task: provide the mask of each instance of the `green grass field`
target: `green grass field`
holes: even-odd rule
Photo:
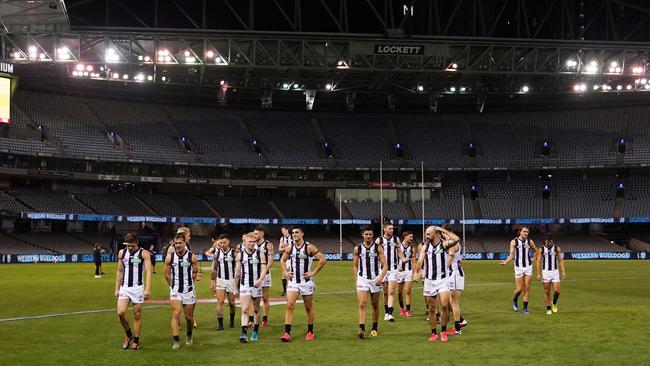
[[[510,305],[513,286],[513,266],[500,267],[496,262],[467,262],[463,263],[467,273],[467,287],[462,299],[464,315],[469,322],[462,335],[452,336],[447,344],[427,342],[429,328],[424,316],[420,282],[414,290],[414,318],[408,319],[399,317],[395,323],[380,322],[378,338],[359,340],[356,335],[357,321],[356,298],[350,262],[330,262],[317,278],[315,342],[307,343],[304,338],[306,328],[304,310],[298,305],[293,330],[294,341],[286,345],[279,341],[283,328],[284,305],[272,306],[270,314],[270,327],[261,331],[261,340],[255,344],[238,343],[239,327],[218,333],[214,328],[216,321],[215,304],[197,304],[196,316],[200,326],[195,332],[195,344],[175,351],[171,350],[170,311],[168,306],[145,309],[141,352],[121,351],[123,332],[113,311],[48,318],[0,322],[0,365],[30,364],[103,365],[128,364],[184,365],[221,363],[236,365],[246,362],[257,364],[362,364],[418,364],[483,365],[534,364],[557,365],[648,364],[648,330],[645,323],[650,317],[650,262],[634,261],[566,261],[569,277],[564,282],[557,315],[546,315],[541,284],[533,283],[529,317],[513,312]],[[115,302],[113,295],[115,263],[107,263],[104,270],[108,273],[101,279],[93,279],[93,264],[21,264],[0,266],[1,319],[114,308]],[[153,280],[153,299],[165,299],[169,296],[160,266]],[[198,282],[198,297],[210,297],[208,281]],[[279,274],[275,269],[273,295],[278,296],[280,292]]]

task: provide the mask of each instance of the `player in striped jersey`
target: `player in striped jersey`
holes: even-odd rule
[[[410,231],[404,231],[402,234],[401,252],[403,253],[403,259],[400,260],[400,270],[397,277],[398,287],[398,299],[400,306],[400,315],[408,317],[411,317],[411,297],[413,268],[415,263],[415,259],[416,249],[413,245],[415,244],[413,233]],[[406,312],[404,308],[404,292],[406,295]]]
[[[291,342],[291,329],[295,304],[298,296],[302,295],[307,316],[307,331],[306,340],[311,342],[314,338],[314,320],[315,316],[313,308],[313,295],[315,288],[315,284],[313,279],[322,269],[326,263],[325,257],[316,246],[304,240],[304,230],[300,227],[294,227],[292,230],[292,242],[287,247],[283,253],[281,259],[281,266],[284,276],[289,279],[289,285],[287,289],[287,308],[285,314],[285,332],[281,339],[282,342]],[[312,272],[311,267],[314,258],[319,262],[316,267]]]
[[[180,348],[179,340],[181,308],[183,310],[187,326],[186,345],[190,345],[194,342],[192,336],[194,321],[194,310],[196,299],[194,283],[197,279],[198,269],[198,261],[196,255],[187,249],[185,242],[185,235],[182,233],[177,233],[174,238],[174,251],[166,257],[165,261],[164,272],[165,278],[170,287],[170,297],[172,312],[171,329],[172,327],[173,343],[172,348],[176,349]]]
[[[377,238],[374,242],[383,246],[384,255],[385,255],[388,268],[387,274],[382,285],[384,296],[384,309],[385,313],[384,320],[394,322],[393,309],[394,297],[397,287],[397,280],[399,269],[400,261],[403,257],[400,248],[401,244],[399,238],[393,235],[394,231],[394,227],[391,223],[387,222],[383,224],[383,235]]]
[[[126,334],[126,339],[121,348],[135,350],[139,350],[139,338],[141,334],[142,324],[142,303],[150,297],[152,269],[150,258],[150,253],[142,248],[139,248],[137,238],[135,234],[127,233],[124,238],[126,248],[118,251],[118,268],[116,273],[115,290],[115,296],[117,300],[117,310],[118,316]],[[133,304],[134,326],[133,333],[129,324],[127,313],[129,302]],[[143,281],[143,268],[146,275]]]
[[[448,333],[449,335],[462,334],[461,327],[468,324],[462,316],[460,304],[460,298],[465,286],[465,273],[462,267],[462,257],[463,253],[461,245],[451,247],[447,252],[448,256],[449,279],[450,301],[449,305],[453,312],[455,326]]]
[[[530,286],[532,279],[532,262],[530,256],[531,252],[537,255],[537,249],[533,240],[528,238],[530,230],[528,227],[524,226],[520,229],[519,236],[510,241],[509,256],[499,264],[504,265],[514,259],[515,281],[516,286],[513,299],[513,310],[518,312],[518,298],[523,290],[524,294],[523,299],[523,307],[522,314],[529,315],[528,306],[530,290]]]
[[[544,245],[538,249],[537,260],[537,279],[543,282],[545,295],[545,302],[547,310],[547,314],[557,313],[557,302],[560,295],[560,274],[558,268],[562,271],[562,279],[566,279],[566,270],[562,255],[561,248],[554,243],[552,236],[548,235],[545,241]],[[552,284],[554,292],[551,308],[550,289]]]
[[[191,237],[191,230],[188,226],[183,226],[177,229],[177,234],[182,234],[184,238],[185,244],[187,250],[191,251],[191,243],[190,245]],[[167,249],[166,255],[173,253],[174,249],[173,241],[172,244]],[[199,270],[196,281],[201,280],[202,276],[200,266]],[[193,328],[197,328],[198,325],[195,317],[194,319]]]
[[[429,339],[430,342],[437,340],[436,319],[435,313],[436,303],[439,300],[441,311],[441,327],[440,338],[442,342],[447,342],[447,335],[446,328],[449,316],[448,306],[449,300],[448,277],[446,259],[446,251],[450,248],[456,245],[460,238],[453,233],[441,227],[435,226],[429,226],[425,232],[425,242],[421,249],[418,261],[417,260],[413,275],[416,280],[420,278],[424,279],[424,294],[427,299],[429,311],[429,320],[431,327],[431,335]]]
[[[270,307],[269,297],[272,284],[272,280],[270,270],[274,262],[274,246],[269,241],[265,239],[265,231],[263,227],[256,227],[254,230],[254,234],[257,239],[257,249],[261,255],[265,257],[265,261],[267,269],[267,273],[262,284],[262,294],[263,310],[262,327],[264,328],[268,327],[268,318]]]
[[[363,241],[355,247],[353,259],[353,270],[356,286],[358,302],[359,320],[359,328],[358,335],[361,339],[365,338],[365,322],[366,308],[368,300],[368,293],[370,293],[371,303],[373,310],[372,315],[373,323],[370,335],[374,337],[378,335],[379,303],[379,293],[381,290],[381,285],[388,271],[388,268],[385,257],[383,247],[373,241],[373,232],[371,228],[363,228],[361,231]]]
[[[282,254],[285,252],[288,247],[290,247],[293,241],[292,237],[287,226],[281,226],[281,232],[282,236],[279,240],[278,252]],[[282,275],[282,291],[281,296],[286,296],[287,280],[284,273]]]
[[[234,292],[232,288],[232,282],[235,272],[235,262],[236,256],[235,252],[230,246],[230,237],[226,234],[222,234],[217,237],[218,249],[214,252],[213,259],[212,284],[211,287],[216,294],[217,300],[217,316],[218,322],[217,331],[224,330],[223,321],[223,308],[225,299],[227,295],[230,312],[229,314],[230,318],[229,327],[234,329],[234,321],[236,309]]]
[[[250,308],[252,304],[254,314],[253,317],[253,333],[250,339],[252,341],[257,341],[259,336],[259,318],[260,302],[262,295],[262,285],[268,270],[266,263],[266,258],[257,248],[257,236],[253,233],[247,233],[244,238],[244,249],[237,254],[236,262],[235,275],[232,285],[235,296],[240,292],[240,300],[242,308],[241,325],[242,323],[242,334],[239,338],[241,343],[248,343],[248,337],[247,333]],[[239,284],[239,290],[236,289]]]

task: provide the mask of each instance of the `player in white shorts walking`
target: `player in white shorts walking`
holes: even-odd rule
[[[363,228],[361,231],[363,241],[355,247],[353,259],[353,271],[356,287],[358,301],[359,323],[359,328],[358,335],[361,339],[365,338],[365,328],[366,308],[368,300],[368,293],[370,293],[372,307],[373,309],[372,316],[373,322],[370,336],[374,337],[378,336],[379,303],[379,293],[388,269],[382,246],[373,242],[373,232],[371,228]]]
[[[519,236],[510,241],[509,256],[499,264],[504,265],[514,259],[515,283],[516,285],[513,300],[513,310],[518,312],[518,298],[522,291],[524,292],[523,301],[523,307],[522,314],[529,315],[528,306],[530,291],[530,287],[532,279],[533,263],[530,257],[531,252],[537,255],[537,249],[533,240],[528,238],[530,230],[524,225],[520,230]]]
[[[235,252],[230,246],[230,237],[226,234],[220,234],[217,238],[218,248],[213,254],[213,265],[211,289],[215,292],[217,300],[216,310],[218,323],[217,330],[219,331],[224,329],[223,322],[223,309],[225,300],[227,296],[230,311],[229,316],[229,327],[234,329],[234,321],[236,309],[234,291],[232,287],[232,280],[235,274],[235,264],[236,256]]]
[[[264,328],[268,327],[268,318],[270,307],[270,291],[272,284],[272,279],[270,271],[274,261],[274,246],[269,241],[265,239],[265,231],[263,227],[259,226],[254,229],[254,234],[257,240],[257,251],[264,257],[267,269],[266,275],[262,284],[262,296],[263,310],[262,327]]]
[[[115,290],[115,296],[117,300],[117,310],[118,316],[126,334],[126,338],[122,346],[123,349],[127,349],[138,350],[142,326],[142,305],[145,300],[149,299],[150,295],[152,269],[150,257],[150,253],[142,248],[139,248],[137,238],[135,234],[129,233],[124,236],[124,244],[128,247],[119,251],[118,256],[118,268],[116,273]],[[133,333],[130,327],[127,312],[129,303],[133,303],[134,327]],[[143,268],[147,276],[143,278]]]
[[[463,251],[461,245],[457,245],[447,250],[448,258],[448,263],[450,271],[449,281],[450,299],[450,306],[454,315],[454,327],[448,331],[448,335],[459,334],[463,333],[460,328],[468,324],[462,316],[460,304],[460,298],[465,286],[465,273],[462,264],[462,259]]]
[[[411,317],[411,296],[413,276],[413,270],[415,263],[415,257],[417,248],[413,247],[415,243],[413,233],[410,231],[404,231],[402,234],[402,241],[400,249],[404,257],[400,261],[400,270],[397,277],[398,289],[398,299],[400,306],[400,315],[402,316]],[[406,300],[406,311],[404,307],[404,300]]]
[[[298,227],[294,227],[291,232],[293,240],[286,249],[281,258],[281,267],[285,277],[289,280],[287,290],[287,306],[285,314],[285,332],[281,338],[282,342],[291,342],[291,329],[296,300],[298,296],[302,295],[307,316],[307,328],[306,341],[313,341],[314,337],[314,322],[315,316],[313,308],[313,296],[315,285],[313,278],[320,272],[326,263],[326,259],[316,246],[304,240],[304,233],[302,228]],[[315,258],[318,262],[317,267],[311,272],[312,263]]]
[[[561,270],[562,279],[566,279],[566,270],[565,265],[560,247],[554,243],[553,237],[549,235],[545,240],[544,245],[538,249],[537,262],[537,276],[538,280],[542,281],[544,286],[545,302],[548,315],[558,312],[557,303],[560,293],[561,286],[560,281],[560,274],[558,268]],[[554,292],[551,306],[550,289],[552,285]]]
[[[198,261],[196,255],[187,249],[185,242],[185,235],[182,233],[177,233],[174,238],[174,251],[167,255],[165,261],[164,272],[165,278],[170,287],[170,297],[172,312],[171,326],[173,338],[173,343],[172,348],[176,349],[180,348],[179,340],[180,326],[180,317],[182,308],[187,326],[186,341],[186,345],[194,344],[192,335],[194,323],[194,310],[196,299],[194,284],[197,279],[198,269]]]

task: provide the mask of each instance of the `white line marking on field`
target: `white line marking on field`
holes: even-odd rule
[[[55,314],[51,314],[35,316],[30,316],[10,318],[0,319],[0,323],[25,320],[31,320],[80,315],[102,313],[113,312],[117,309],[103,309],[101,310],[89,310]],[[636,276],[634,277],[617,277],[595,278],[569,280],[565,280],[561,282],[577,282],[598,281],[621,280],[648,279],[648,276]],[[510,282],[494,282],[467,284],[466,287],[493,286],[513,285],[514,281]],[[357,293],[354,291],[335,291],[333,292],[326,292],[316,293],[315,295],[321,296],[334,295],[344,295]],[[217,299],[199,299],[199,303],[215,303]],[[150,309],[166,307],[165,305],[150,305],[142,307],[145,309]],[[270,305],[281,305],[286,304],[286,301],[271,301]],[[423,286],[414,286],[413,290],[421,289]],[[297,303],[302,303],[302,300],[298,300]]]

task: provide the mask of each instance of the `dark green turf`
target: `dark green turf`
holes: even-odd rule
[[[114,312],[68,316],[56,318],[0,322],[0,364],[113,365],[162,365],[219,364],[238,365],[244,362],[257,365],[356,364],[375,364],[528,365],[642,365],[650,363],[648,340],[650,332],[645,324],[650,317],[650,262],[634,261],[567,261],[569,277],[564,283],[558,314],[546,316],[541,284],[534,282],[529,317],[511,310],[513,271],[511,266],[501,267],[495,262],[468,262],[463,263],[467,273],[467,287],[462,299],[464,314],[469,322],[462,335],[451,337],[449,343],[428,344],[429,327],[424,319],[420,283],[414,291],[413,319],[399,318],[394,324],[381,321],[379,338],[360,340],[356,338],[357,318],[356,299],[350,262],[330,262],[317,278],[316,309],[316,342],[304,342],[305,318],[303,310],[299,304],[293,327],[294,342],[284,345],[278,340],[283,331],[284,306],[272,306],[270,316],[271,327],[261,330],[261,340],[256,344],[238,344],[239,328],[215,332],[216,315],[213,304],[199,304],[196,311],[199,327],[195,332],[194,345],[173,352],[170,337],[170,309],[166,306],[145,310],[141,352],[120,350],[123,333]],[[0,319],[113,308],[114,264],[105,264],[106,275],[101,279],[93,279],[93,264],[32,264],[0,265],[1,300]],[[167,299],[167,287],[160,269],[154,276],[153,298]],[[198,297],[210,297],[207,280],[198,283]],[[276,269],[272,293],[279,296],[280,280]]]

